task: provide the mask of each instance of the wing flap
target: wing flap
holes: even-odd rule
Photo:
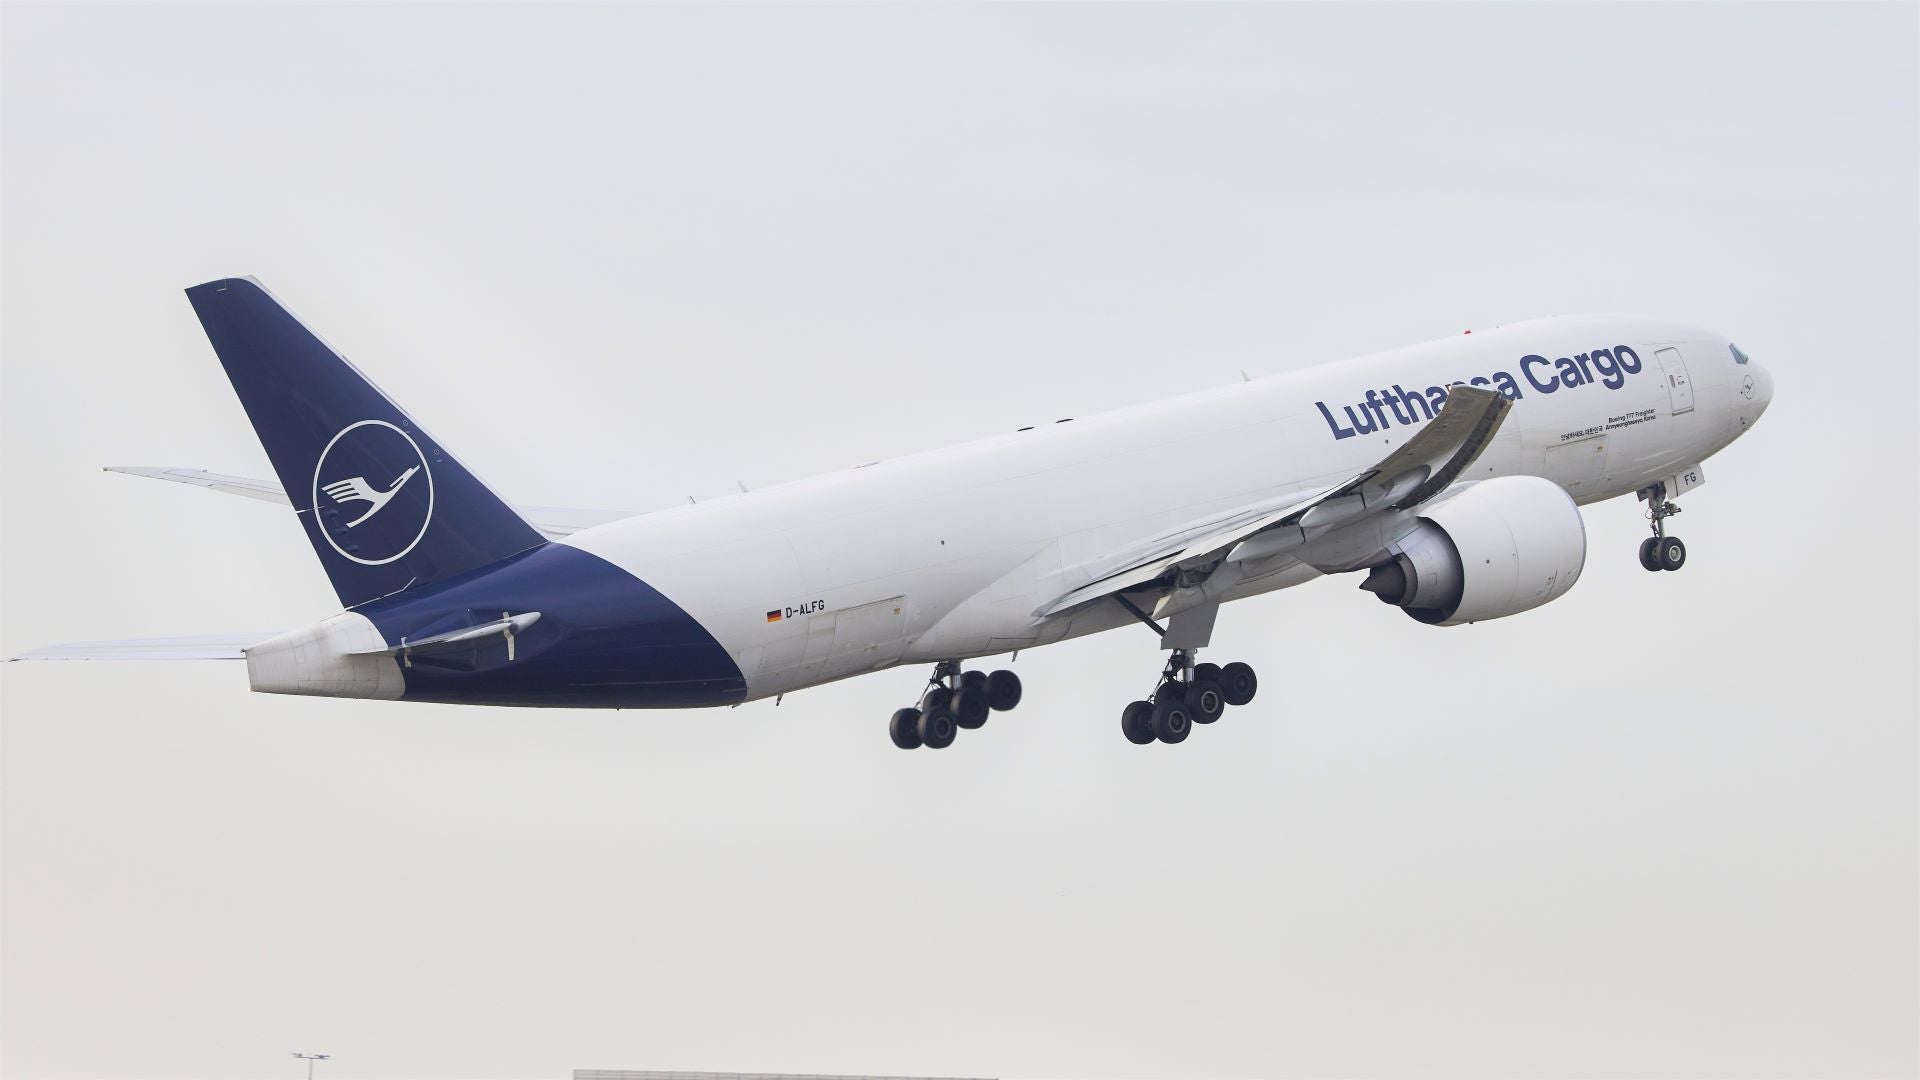
[[[1234,546],[1240,541],[1270,527],[1313,500],[1294,499],[1264,513],[1248,518],[1244,515],[1235,515],[1223,528],[1218,521],[1203,527],[1215,530],[1202,533],[1170,553],[1159,554],[1144,561],[1137,562],[1068,593],[1036,613],[1040,617],[1049,616],[1084,603],[1151,583],[1170,570],[1183,564],[1203,559],[1211,552]]]

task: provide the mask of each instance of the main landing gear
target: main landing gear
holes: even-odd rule
[[[1685,544],[1678,538],[1666,535],[1664,522],[1666,518],[1678,515],[1682,509],[1666,497],[1665,484],[1657,484],[1643,493],[1649,505],[1647,514],[1654,535],[1642,541],[1639,550],[1639,560],[1644,569],[1651,571],[1677,571],[1685,565],[1687,553]]]
[[[1197,664],[1193,660],[1199,649],[1208,645],[1218,610],[1218,603],[1184,609],[1162,626],[1124,594],[1115,593],[1112,598],[1138,621],[1155,632],[1170,655],[1154,691],[1146,700],[1132,702],[1123,709],[1121,723],[1124,736],[1137,746],[1157,741],[1171,744],[1185,741],[1195,723],[1209,724],[1220,718],[1227,706],[1247,705],[1255,695],[1258,683],[1253,669],[1245,663]]]
[[[891,719],[889,730],[893,743],[901,749],[914,749],[923,746],[941,750],[953,743],[959,728],[976,729],[984,725],[991,711],[1009,711],[1019,704],[1022,694],[1021,679],[1011,670],[981,671],[962,671],[958,661],[943,661],[937,665],[918,706],[896,710]]]
[[[1194,664],[1195,649],[1174,649],[1150,698],[1129,703],[1122,712],[1121,725],[1126,739],[1139,746],[1158,741],[1171,744],[1184,741],[1191,732],[1193,724],[1209,724],[1220,718],[1227,706],[1243,706],[1252,700],[1257,690],[1257,679],[1251,666],[1237,662],[1221,666],[1209,663]]]

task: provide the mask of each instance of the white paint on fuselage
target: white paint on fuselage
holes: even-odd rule
[[[562,540],[613,562],[653,586],[700,621],[740,665],[755,699],[897,664],[992,655],[1120,626],[1132,619],[1115,604],[1101,603],[1040,622],[1035,610],[1119,566],[1157,536],[1239,507],[1324,490],[1383,458],[1419,428],[1394,422],[1380,430],[1336,439],[1316,401],[1344,422],[1342,407],[1399,384],[1411,391],[1508,372],[1521,393],[1498,436],[1462,480],[1526,473],[1552,478],[1585,503],[1631,493],[1721,449],[1758,414],[1742,404],[1727,339],[1695,327],[1628,318],[1583,315],[1530,321],[1053,424],[602,525]],[[1617,391],[1597,382],[1543,394],[1524,376],[1520,359],[1530,353],[1552,359],[1629,345],[1643,364]],[[1656,349],[1679,348],[1693,383],[1694,409],[1675,415]],[[1229,600],[1283,588],[1319,575],[1283,558],[1231,591]],[[1607,427],[1645,409],[1651,421]]]

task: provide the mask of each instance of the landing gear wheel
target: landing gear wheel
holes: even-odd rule
[[[1198,682],[1204,680],[1211,680],[1218,683],[1222,675],[1222,669],[1220,665],[1209,663],[1201,663],[1194,666],[1193,671],[1193,681]]]
[[[1195,679],[1186,687],[1184,698],[1191,714],[1192,722],[1200,724],[1210,724],[1219,719],[1226,707],[1226,702],[1220,686],[1215,679],[1201,677],[1196,669]]]
[[[1656,536],[1644,539],[1639,546],[1638,552],[1640,564],[1648,571],[1658,571],[1662,569],[1659,560],[1658,550],[1662,538]]]
[[[1666,520],[1681,513],[1682,509],[1670,499],[1666,484],[1660,481],[1638,492],[1638,497],[1648,502],[1647,516],[1654,535],[1650,540],[1643,541],[1640,551],[1641,564],[1650,571],[1679,569],[1685,563],[1685,545],[1667,533]],[[1686,471],[1688,479],[1698,481],[1697,468]]]
[[[1163,743],[1176,744],[1185,740],[1192,730],[1192,715],[1184,699],[1184,694],[1172,684],[1165,687],[1157,694],[1152,709],[1152,733]]]
[[[1123,709],[1121,721],[1122,730],[1128,741],[1136,745],[1148,745],[1156,739],[1152,728],[1153,704],[1146,701],[1133,701]]]
[[[920,704],[921,712],[940,711],[950,711],[953,695],[953,691],[941,686],[930,687],[923,695]]]
[[[1257,679],[1253,669],[1245,663],[1235,662],[1226,665],[1220,669],[1219,684],[1225,703],[1238,708],[1250,703],[1257,691]]]
[[[890,721],[889,730],[890,736],[895,746],[904,750],[917,749],[923,744],[917,728],[920,717],[920,710],[913,708],[902,708],[894,712]]]
[[[995,671],[988,675],[986,684],[988,701],[991,708],[996,711],[1010,711],[1019,704],[1023,691],[1020,679],[1013,671],[1004,669]]]
[[[986,722],[990,709],[987,689],[982,685],[963,685],[959,691],[951,696],[950,708],[958,726],[967,729],[977,729]],[[984,674],[981,683],[985,681]]]
[[[1675,537],[1660,538],[1657,548],[1658,569],[1676,572],[1686,564],[1686,549],[1684,543]]]
[[[953,714],[944,708],[921,712],[917,725],[917,733],[922,743],[930,749],[944,749],[953,742],[957,733],[957,729]]]
[[[976,687],[985,690],[989,676],[985,672],[977,670],[970,670],[961,674],[956,690]]]

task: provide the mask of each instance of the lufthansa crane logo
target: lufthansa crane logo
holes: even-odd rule
[[[365,477],[357,476],[327,485],[324,489],[325,493],[337,503],[356,501],[368,503],[367,509],[356,519],[346,522],[345,527],[351,529],[373,516],[386,506],[404,483],[420,472],[421,466],[410,466],[384,491],[371,487]]]
[[[433,508],[433,477],[424,454],[411,435],[385,420],[364,420],[347,426],[333,436],[321,453],[314,472],[311,505],[320,532],[340,556],[367,566],[383,565],[401,559],[417,545],[429,526]]]

